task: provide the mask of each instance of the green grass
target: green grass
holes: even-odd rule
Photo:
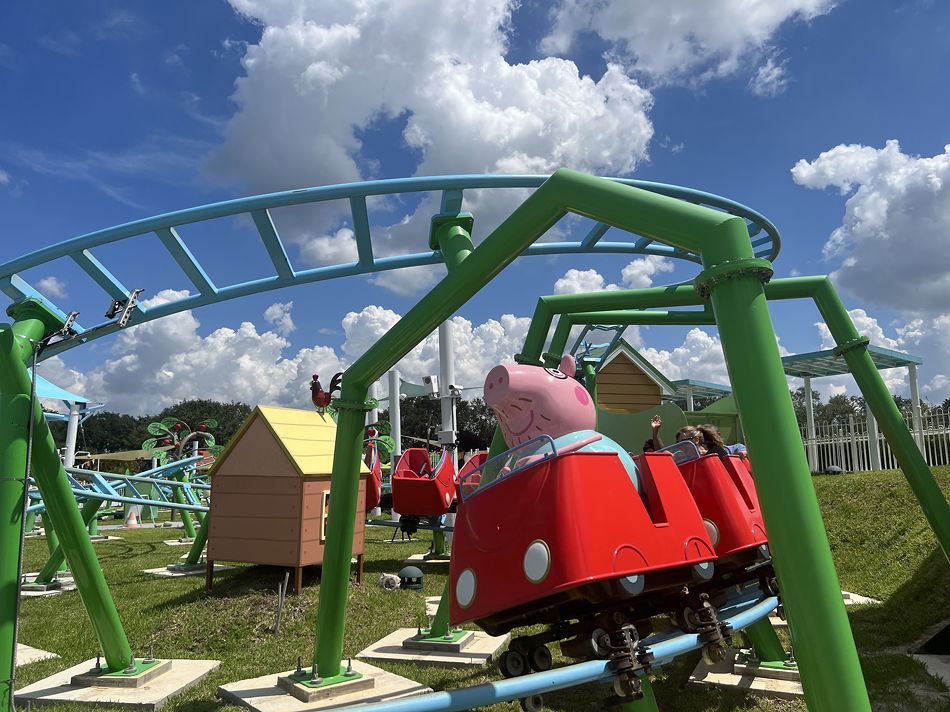
[[[280,568],[246,567],[217,575],[214,592],[204,592],[202,578],[155,579],[140,571],[174,562],[187,548],[166,546],[161,540],[178,535],[166,530],[144,529],[118,532],[125,540],[94,544],[136,655],[144,654],[152,642],[159,657],[220,659],[224,664],[203,683],[172,701],[166,709],[176,712],[200,712],[229,708],[214,696],[219,684],[294,668],[298,654],[309,662],[319,593],[319,571],[307,571],[303,596],[287,598],[280,636],[273,633]],[[950,617],[950,567],[940,551],[901,473],[885,472],[814,478],[843,588],[884,600],[881,606],[852,607],[849,612],[875,710],[950,710],[948,691],[917,662],[901,654],[929,627]],[[366,584],[350,588],[345,654],[350,656],[398,627],[413,627],[425,622],[423,596],[440,594],[446,579],[446,568],[426,571],[424,592],[386,592],[375,584],[380,572],[397,573],[405,556],[428,549],[428,541],[391,545],[383,543],[388,530],[367,530]],[[35,663],[18,669],[18,686],[23,686],[97,654],[94,638],[76,592],[23,602],[20,641],[59,654],[61,659]],[[804,704],[756,698],[734,690],[711,690],[685,686],[698,657],[694,653],[657,672],[654,688],[660,709],[691,712],[804,710]],[[387,669],[441,690],[498,679],[494,668],[457,670],[407,665],[380,664]],[[602,710],[607,689],[593,685],[546,696],[549,710]],[[45,541],[28,540],[25,571],[35,571],[46,559]],[[936,474],[945,492],[950,491],[950,468],[941,468]],[[490,710],[518,710],[517,702],[492,706]]]

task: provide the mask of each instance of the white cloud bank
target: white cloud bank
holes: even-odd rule
[[[843,223],[832,231],[823,249],[824,256],[833,266],[832,278],[840,288],[867,303],[895,312],[897,316],[890,325],[895,335],[887,336],[877,322],[860,309],[852,312],[860,332],[870,335],[872,342],[921,355],[922,394],[939,402],[950,395],[950,372],[945,365],[950,346],[950,274],[946,257],[950,243],[950,145],[942,153],[929,157],[904,154],[897,140],[889,140],[882,149],[857,144],[837,145],[811,161],[802,158],[792,169],[792,176],[797,184],[814,189],[836,188],[845,199]],[[885,374],[885,380],[894,388],[906,382],[901,369]],[[822,330],[823,339],[827,344],[826,331]]]
[[[40,373],[66,389],[106,403],[110,409],[138,414],[156,412],[183,399],[198,397],[309,408],[308,383],[312,373],[331,375],[352,363],[399,322],[400,314],[375,304],[347,313],[341,321],[343,340],[339,350],[320,344],[294,350],[286,336],[296,329],[292,316],[293,302],[271,304],[262,316],[274,329],[262,331],[248,320],[235,328],[222,327],[202,336],[199,321],[190,310],[124,330],[116,339],[108,363],[85,374],[69,367],[59,355],[42,362]],[[523,345],[531,318],[505,314],[478,324],[458,315],[452,319],[457,381],[466,387],[480,387],[486,374],[495,364],[510,361]],[[718,338],[695,329],[680,349],[655,352],[658,366],[678,378],[682,372],[706,380],[723,380],[724,370]],[[420,384],[424,376],[439,373],[437,331],[413,349],[396,365],[403,378]],[[652,276],[673,270],[667,259],[652,257],[634,259],[620,271],[623,287],[652,285]],[[142,303],[148,308],[185,296],[187,292],[165,290]],[[607,281],[592,269],[586,273],[593,284]],[[562,278],[584,286],[569,270]],[[634,331],[629,337],[639,346],[639,335]]]
[[[633,0],[594,2],[583,0],[562,0],[553,11],[554,27],[542,42],[542,48],[548,52],[563,53],[569,50],[579,35],[586,32],[593,32],[611,44],[611,51],[635,70],[645,73],[655,80],[694,83],[732,74],[770,49],[769,42],[782,25],[790,21],[809,21],[831,10],[836,0],[670,0],[664,2]],[[769,54],[764,65],[766,75],[779,69]],[[776,86],[773,78],[769,85]]]
[[[231,0],[235,10],[264,26],[259,43],[247,45],[242,62],[246,75],[238,78],[233,98],[237,109],[226,125],[224,141],[208,163],[209,172],[242,183],[254,193],[375,178],[376,156],[365,155],[360,132],[389,120],[402,121],[401,149],[417,159],[419,175],[478,173],[548,173],[561,166],[611,174],[630,174],[644,157],[654,130],[647,116],[652,95],[613,64],[598,81],[580,74],[573,61],[550,57],[513,65],[505,59],[513,1],[495,0],[474,4],[463,0],[424,0],[414,3],[346,0],[329,5],[299,0]],[[298,216],[275,216],[284,235],[299,246],[302,259],[312,265],[355,259],[356,252],[351,229],[341,224],[340,205]],[[373,229],[377,254],[424,250],[429,220],[439,206],[428,200],[415,212]],[[431,270],[421,270],[425,278],[381,279],[377,283],[403,293],[432,282]],[[501,215],[485,217],[479,210],[480,226],[498,221]]]

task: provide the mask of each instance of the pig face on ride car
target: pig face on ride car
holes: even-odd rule
[[[582,430],[593,430],[596,423],[595,406],[589,394],[582,384],[575,380],[576,364],[572,356],[568,355],[563,357],[557,369],[528,365],[500,365],[493,368],[487,376],[484,386],[484,401],[495,413],[509,449],[542,434],[557,438],[566,434]]]

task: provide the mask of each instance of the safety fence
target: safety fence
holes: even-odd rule
[[[864,414],[859,414],[815,424],[815,438],[809,438],[806,427],[801,428],[803,441],[812,471],[821,472],[832,466],[847,471],[867,471],[879,469],[894,469],[898,467],[897,459],[873,420]],[[933,466],[950,464],[950,413],[940,409],[930,409],[915,420],[911,413],[904,413],[905,422],[929,465]]]

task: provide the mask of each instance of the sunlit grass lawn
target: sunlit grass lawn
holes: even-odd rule
[[[314,629],[319,590],[319,570],[307,571],[303,596],[287,598],[279,637],[273,633],[279,584],[283,569],[245,566],[217,575],[214,592],[205,592],[203,577],[160,579],[147,576],[140,571],[172,563],[187,549],[161,543],[179,534],[158,528],[115,532],[124,540],[94,544],[136,655],[143,655],[152,643],[158,657],[219,659],[224,664],[202,683],[169,703],[166,709],[192,712],[229,707],[216,698],[217,685],[294,668],[298,654],[306,662],[312,657]],[[883,606],[853,607],[849,612],[874,707],[883,710],[950,710],[950,699],[945,688],[915,661],[900,654],[929,627],[950,617],[950,566],[940,552],[918,506],[900,472],[816,477],[815,482],[843,589],[884,600]],[[407,544],[384,544],[391,530],[370,528],[367,532],[366,583],[350,588],[344,655],[352,655],[397,628],[425,624],[424,596],[441,594],[448,568],[427,568],[424,591],[387,592],[375,584],[381,572],[397,573],[408,554],[427,551],[429,539]],[[17,675],[20,687],[95,655],[97,645],[76,592],[22,602],[21,642],[60,654],[61,658],[20,667]],[[753,697],[738,691],[717,691],[685,685],[698,657],[695,653],[658,672],[653,683],[660,710],[804,710],[804,704]],[[471,685],[499,678],[495,669],[449,669],[408,665],[380,664],[387,669],[439,689]],[[594,685],[550,695],[544,700],[548,708],[558,710],[603,710],[608,689]],[[47,558],[44,540],[27,541],[26,570],[36,570]],[[950,490],[950,468],[936,473],[945,492]],[[490,710],[518,710],[517,702],[491,706]]]

